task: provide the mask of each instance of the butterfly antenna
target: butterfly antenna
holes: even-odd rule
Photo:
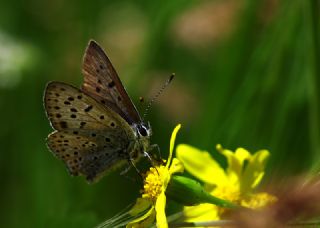
[[[175,73],[172,73],[165,83],[160,89],[153,97],[149,102],[147,106],[143,115],[143,118],[142,119],[144,120],[148,113],[152,105],[158,98],[162,93],[167,86],[168,86],[175,76]]]

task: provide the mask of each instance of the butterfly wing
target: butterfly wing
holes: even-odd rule
[[[112,109],[124,118],[129,124],[136,123],[140,123],[141,119],[134,105],[128,95],[117,74],[110,61],[103,50],[95,41],[91,40],[85,52],[83,63],[83,67],[82,71],[84,75],[84,82],[82,86],[82,91],[108,107]]]
[[[58,158],[64,162],[70,174],[75,176],[80,175],[84,175],[89,182],[97,181],[101,177],[107,172],[126,163],[127,160],[124,154],[126,151],[113,141],[109,142],[103,141],[104,137],[103,135],[98,135],[94,137],[86,136],[80,130],[80,135],[74,135],[71,131],[65,130],[63,131],[56,131],[49,135],[47,142],[48,146],[57,158]]]
[[[125,162],[128,158],[132,142],[134,142],[135,136],[133,131],[129,124],[120,116],[109,108],[103,106],[99,103],[79,90],[69,85],[58,82],[52,82],[47,85],[44,98],[45,107],[47,114],[52,126],[56,131],[49,135],[47,142],[49,147],[56,156],[64,161],[71,174],[76,175],[82,174],[86,176],[87,180],[92,181],[104,173]]]

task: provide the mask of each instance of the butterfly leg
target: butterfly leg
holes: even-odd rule
[[[148,158],[148,159],[154,168],[156,165],[154,162],[155,160],[150,156],[148,152],[144,151],[143,154],[143,156]]]
[[[164,163],[164,162],[161,155],[160,148],[158,144],[153,144],[149,147],[148,151],[151,151],[155,149],[157,150],[157,155],[159,156],[155,156],[152,152],[153,157],[152,155],[152,162],[153,160],[152,164],[154,165],[155,161],[157,165],[163,165]]]
[[[143,156],[148,158],[151,163],[152,163],[152,159],[150,155],[149,156],[148,152],[144,151],[143,154]]]
[[[155,167],[156,170],[159,176],[159,173],[156,167],[156,164],[155,164],[153,159],[152,158],[148,153],[149,152],[144,152],[143,155],[148,158],[148,159],[152,165],[154,167]]]
[[[159,157],[155,159],[157,160],[162,158],[160,148],[158,144],[154,144],[150,145],[150,146],[148,150],[149,151],[153,151],[155,148],[157,150],[157,154]]]
[[[129,165],[124,169],[124,170],[120,172],[120,175],[124,175],[128,173],[128,172],[131,168],[133,166]]]
[[[132,182],[136,183],[140,183],[141,179],[143,181],[142,175],[137,171],[139,175],[138,176],[134,176],[134,177],[129,176],[127,172],[132,168],[132,164],[129,164],[128,162],[128,167],[126,167],[126,169],[121,172],[120,175],[124,176],[126,178]]]
[[[120,173],[120,175],[124,175],[127,174],[128,171],[133,167],[139,175],[141,178],[142,176],[140,170],[138,169],[134,162],[134,159],[133,159],[129,157],[128,159],[128,163],[129,163],[128,167]]]

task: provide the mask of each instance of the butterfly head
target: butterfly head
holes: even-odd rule
[[[142,122],[134,124],[133,123],[132,127],[135,133],[136,139],[134,144],[135,148],[131,150],[130,157],[136,159],[138,159],[142,155],[149,150],[150,142],[150,137],[152,133],[151,129],[150,124],[146,124]]]
[[[152,132],[150,124],[140,123],[141,124],[137,124],[136,127],[137,133],[139,138],[149,138],[151,136]]]

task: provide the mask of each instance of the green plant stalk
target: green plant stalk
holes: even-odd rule
[[[200,183],[190,178],[182,176],[174,175],[171,179],[166,191],[166,195],[171,199],[175,201],[184,205],[189,206],[197,205],[203,203],[208,203],[216,205],[221,207],[235,209],[241,207],[229,201],[215,197],[211,195],[206,191],[204,189]]]

